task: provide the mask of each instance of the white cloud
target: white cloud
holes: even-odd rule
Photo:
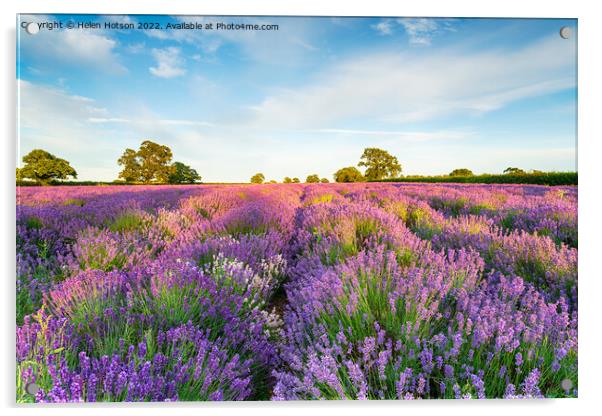
[[[120,146],[114,147],[118,141],[119,131],[108,134],[106,129],[90,128],[89,118],[109,118],[109,112],[91,98],[69,94],[64,90],[19,80],[18,85],[18,110],[19,152],[17,166],[21,163],[20,157],[35,148],[41,148],[73,162],[73,166],[78,172],[78,179],[95,179],[89,172],[89,167],[102,170],[113,168]]]
[[[21,49],[29,51],[38,59],[49,57],[64,64],[89,67],[115,74],[122,74],[127,72],[127,68],[121,63],[116,52],[117,42],[104,31],[97,32],[90,30],[42,30],[34,36],[28,35],[20,35]],[[35,22],[50,21],[54,20],[43,16],[34,15],[32,16],[23,16],[22,19]]]
[[[433,34],[440,30],[437,22],[435,19],[423,18],[404,18],[398,19],[398,23],[402,25],[408,35],[411,44],[430,45]]]
[[[221,17],[199,16],[172,16],[181,23],[214,24],[213,30],[199,30],[145,31],[146,36],[165,41],[173,41],[194,46],[202,52],[204,60],[208,60],[223,46],[227,44],[234,44],[241,48],[243,56],[258,62],[292,66],[304,61],[307,54],[312,53],[319,49],[315,45],[320,41],[320,37],[326,29],[317,25],[315,19],[309,18],[302,18],[288,19],[265,17],[243,17],[225,16]],[[228,23],[239,23],[263,25],[272,24],[279,24],[279,29],[271,31],[251,30],[216,30],[214,26],[217,22]]]
[[[393,32],[392,26],[392,22],[389,20],[384,20],[372,26],[373,28],[383,35],[391,35]]]
[[[99,123],[97,124],[104,123],[126,123],[130,122],[130,120],[122,118],[118,118],[112,117],[114,118],[107,118],[91,117],[87,119],[88,122],[93,123]]]
[[[114,117],[105,118],[97,117],[91,117],[86,120],[91,123],[101,124],[118,123],[126,123],[142,125],[155,125],[178,126],[187,126],[210,127],[214,125],[208,122],[192,120],[170,119],[159,119],[155,118],[141,119],[130,119]]]
[[[575,87],[574,63],[575,59],[574,45],[555,36],[540,40],[516,51],[497,50],[485,52],[469,52],[457,49],[417,54],[380,53],[353,58],[330,67],[309,83],[292,89],[282,89],[274,91],[251,109],[250,127],[300,128],[310,129],[341,127],[360,118],[366,122],[402,123],[429,120],[455,114],[476,115],[496,110],[514,101]]]
[[[150,67],[149,71],[152,75],[163,78],[171,78],[184,75],[186,71],[183,66],[184,64],[184,60],[181,56],[181,49],[176,47],[169,47],[164,49],[158,49],[154,48],[151,52],[157,63],[155,67]]]
[[[446,32],[451,32],[456,31],[452,24],[454,19],[438,18],[400,18],[395,20],[389,19],[384,19],[371,27],[382,35],[392,35],[400,25],[408,36],[409,44],[416,45],[426,46],[431,44],[433,38]]]
[[[126,51],[132,54],[137,54],[142,53],[145,49],[145,44],[144,42],[141,42],[137,43],[133,43],[126,46]]]
[[[297,38],[292,38],[292,43],[300,46],[309,51],[316,51],[319,49],[318,48],[311,44],[301,39]]]
[[[83,31],[67,31],[62,34],[62,41],[57,44],[55,50],[66,59],[70,59],[74,62],[84,62],[104,68],[112,72],[124,73],[126,71],[125,67],[118,62],[118,58],[114,55],[114,50],[117,44],[115,40],[95,33]]]
[[[390,138],[407,141],[426,141],[438,139],[461,139],[469,137],[473,134],[472,132],[447,130],[430,132],[418,131],[401,131],[379,130],[344,129],[332,129],[327,128],[323,129],[310,130],[311,132],[322,133],[330,133],[348,136],[373,136],[377,137]]]
[[[188,126],[201,126],[208,127],[213,126],[213,124],[208,122],[200,121],[188,120],[166,119],[162,119],[158,121],[158,123],[164,125]]]
[[[105,108],[101,107],[91,98],[69,94],[61,89],[45,86],[38,85],[24,80],[18,80],[19,102],[19,121],[21,127],[30,128],[41,128],[46,126],[50,129],[53,124],[62,124],[63,121],[71,123],[74,126],[80,126],[89,119],[106,115],[107,111]]]

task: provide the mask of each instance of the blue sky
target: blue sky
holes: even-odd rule
[[[21,22],[84,22],[159,23],[164,27],[169,22],[278,24],[278,31],[43,29],[33,36],[18,28],[19,158],[34,148],[42,148],[70,161],[82,180],[114,180],[120,169],[116,162],[125,148],[136,148],[146,138],[170,146],[176,159],[194,167],[207,182],[247,181],[256,171],[280,182],[284,176],[304,178],[313,172],[330,179],[338,168],[357,164],[364,147],[380,147],[397,156],[405,174],[441,174],[464,166],[478,173],[497,173],[509,166],[542,170],[576,170],[576,21],[555,19],[471,19],[247,17],[20,15]],[[566,25],[574,30],[570,40],[559,37],[559,29]]]

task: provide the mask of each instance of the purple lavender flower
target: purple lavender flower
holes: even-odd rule
[[[17,400],[46,402],[91,401],[257,400],[344,399],[398,399],[495,397],[529,398],[557,394],[546,378],[553,374],[573,374],[577,366],[577,188],[509,185],[407,184],[364,183],[319,185],[220,186],[60,187],[21,190],[17,210],[17,370],[20,377]],[[35,397],[27,393],[24,386],[33,381],[41,385]],[[577,394],[572,385],[565,395]]]

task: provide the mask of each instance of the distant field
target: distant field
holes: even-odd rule
[[[577,186],[361,183],[351,184],[18,187],[17,214],[17,402],[111,401],[496,398],[573,397],[577,396]],[[34,396],[25,387],[33,381],[41,388]]]
[[[151,184],[135,184],[116,181],[114,182],[90,181],[61,181],[55,180],[49,185],[56,186],[127,186],[167,186],[184,186],[207,185],[244,185],[250,183],[236,183],[230,182],[226,183],[210,182],[201,182],[193,184],[176,184],[174,185],[161,183]],[[33,181],[16,181],[16,187],[37,187],[42,185]]]
[[[462,183],[485,184],[532,184],[556,186],[559,185],[578,185],[578,172],[545,172],[547,173],[527,174],[488,174],[462,177],[442,175],[438,176],[408,176],[380,181],[381,182],[415,182],[438,183]],[[74,181],[55,181],[51,185],[72,186],[129,186],[132,185],[124,182]],[[37,183],[30,181],[17,181],[17,186],[38,186]],[[230,185],[243,185],[246,183],[223,183]],[[218,185],[222,183],[203,183],[203,185]]]
[[[491,184],[528,184],[551,185],[578,185],[578,172],[543,172],[545,173],[527,174],[488,174],[462,177],[460,176],[449,176],[445,175],[439,176],[409,176],[387,180],[383,182],[417,182],[440,183],[458,183]]]

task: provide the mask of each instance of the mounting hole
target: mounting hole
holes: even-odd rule
[[[569,39],[571,35],[572,31],[570,30],[572,29],[567,26],[565,26],[561,28],[559,32],[560,36],[564,39]]]
[[[38,33],[39,32],[39,28],[38,24],[34,22],[31,22],[27,24],[25,28],[27,33],[31,35],[34,35]]]
[[[25,389],[27,393],[32,395],[36,395],[40,389],[40,388],[36,383],[32,382],[31,382],[26,385]]]
[[[573,384],[571,380],[569,379],[565,379],[561,381],[561,386],[566,392],[570,391],[573,386]]]

